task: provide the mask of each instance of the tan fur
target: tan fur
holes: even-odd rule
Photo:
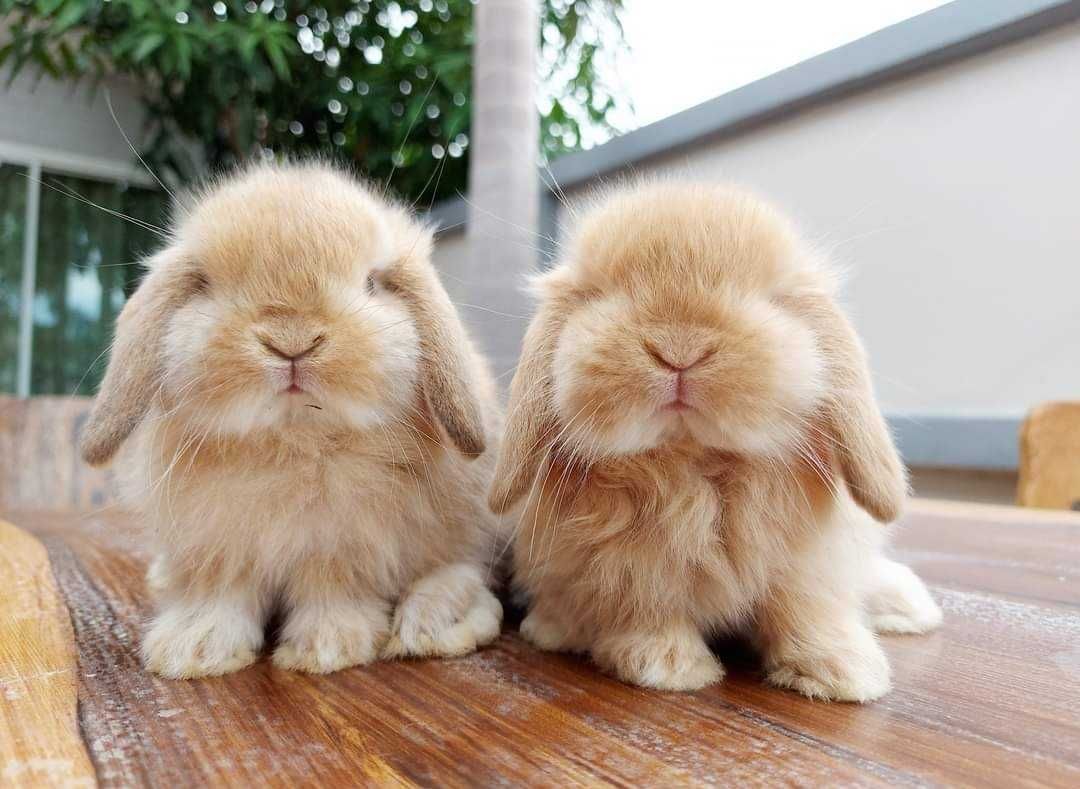
[[[274,661],[283,668],[323,672],[375,659],[393,635],[396,655],[456,654],[490,640],[494,598],[477,578],[486,579],[499,524],[483,504],[496,444],[501,421],[492,380],[430,265],[431,234],[404,211],[342,173],[317,163],[258,167],[212,185],[177,223],[168,248],[150,262],[151,271],[120,317],[109,369],[85,435],[84,452],[90,461],[105,461],[130,434],[117,459],[128,501],[140,512],[160,553],[152,573],[163,607],[143,642],[146,665],[165,676],[186,677],[232,671],[256,659],[271,606],[284,605],[285,621]],[[407,602],[412,588],[429,577],[422,600],[452,601],[429,606],[411,603],[410,631],[426,636],[403,640],[394,633],[393,606]],[[290,357],[300,354],[294,368],[303,393],[286,393],[292,377]],[[480,611],[484,619],[471,640],[466,632]]]
[[[885,522],[899,514],[906,488],[903,470],[873,396],[862,349],[847,320],[834,304],[829,272],[774,209],[736,189],[664,182],[614,194],[584,215],[559,265],[536,283],[541,299],[514,382],[503,446],[489,502],[500,513],[527,495],[514,542],[515,581],[532,602],[521,632],[541,648],[589,652],[597,663],[628,682],[668,689],[691,689],[719,679],[723,672],[703,640],[714,633],[748,630],[762,649],[770,681],[815,696],[862,701],[876,697],[888,689],[888,665],[866,622],[904,626],[887,615],[900,612],[912,632],[934,626],[940,615],[918,580],[881,556],[883,536],[865,512]],[[676,368],[684,368],[686,411],[664,409],[677,390]],[[870,594],[882,610],[863,611],[863,599]]]

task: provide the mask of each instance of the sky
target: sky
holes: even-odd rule
[[[624,26],[629,50],[614,66],[609,65],[607,77],[633,101],[633,111],[622,112],[613,120],[625,131],[656,121],[905,19],[945,4],[945,0],[625,0]]]

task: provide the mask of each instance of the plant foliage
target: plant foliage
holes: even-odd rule
[[[140,87],[147,108],[150,133],[143,154],[157,171],[174,180],[189,181],[204,171],[263,156],[321,152],[352,160],[373,179],[393,178],[393,187],[413,201],[431,202],[465,188],[469,136],[472,23],[471,0],[147,0],[0,0],[0,29],[7,28],[7,40],[0,49],[0,65],[10,64],[10,80],[28,65],[53,78],[102,80],[113,75],[132,77]],[[584,125],[606,130],[616,102],[597,77],[596,56],[601,47],[600,32],[621,47],[620,0],[543,0],[540,36],[546,93],[542,124],[542,149],[548,157],[579,146]]]

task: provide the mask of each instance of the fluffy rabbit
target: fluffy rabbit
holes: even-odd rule
[[[667,183],[643,186],[615,195],[586,213],[557,266],[537,279],[541,305],[526,337],[523,357],[512,385],[509,417],[489,503],[499,513],[526,497],[514,544],[515,583],[531,604],[520,631],[542,649],[588,652],[597,664],[627,682],[674,691],[699,688],[722,678],[722,668],[705,642],[720,632],[745,632],[761,650],[769,682],[820,698],[866,702],[889,690],[890,666],[873,632],[924,632],[940,623],[940,610],[911,570],[886,558],[882,524],[897,518],[906,494],[905,474],[874,399],[862,348],[850,325],[835,303],[828,271],[775,210],[740,191],[716,186]]]
[[[148,262],[149,271],[118,319],[110,363],[81,440],[86,461],[104,464],[120,449],[117,465],[125,496],[147,525],[158,551],[148,579],[160,595],[160,610],[142,641],[146,667],[170,678],[216,675],[240,669],[257,659],[270,610],[280,607],[284,618],[272,662],[282,668],[322,673],[391,656],[457,655],[495,639],[503,611],[484,583],[499,524],[484,502],[493,469],[493,441],[500,426],[494,386],[430,263],[431,232],[376,192],[323,164],[260,166],[210,186],[178,221],[166,247]]]

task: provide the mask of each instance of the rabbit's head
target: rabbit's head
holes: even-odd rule
[[[430,265],[431,231],[412,220],[407,212],[345,174],[319,163],[257,167],[211,185],[178,220],[166,248],[149,260],[147,274],[120,314],[108,368],[83,438],[82,452],[89,463],[105,463],[157,402],[161,412],[197,433],[244,434],[260,430],[315,430],[364,429],[403,417],[424,398],[454,444],[468,456],[484,451],[485,438],[477,404],[469,389],[467,341],[453,307]]]
[[[566,248],[565,259],[536,282],[542,305],[527,335],[525,351],[512,390],[509,422],[491,504],[499,510],[523,494],[548,450],[555,449],[585,459],[643,453],[681,442],[736,454],[785,459],[816,452],[836,459],[855,499],[884,521],[896,515],[905,489],[903,472],[871,390],[862,347],[832,298],[830,277],[782,216],[762,202],[741,192],[720,186],[668,183],[640,187],[616,195],[587,212]]]

